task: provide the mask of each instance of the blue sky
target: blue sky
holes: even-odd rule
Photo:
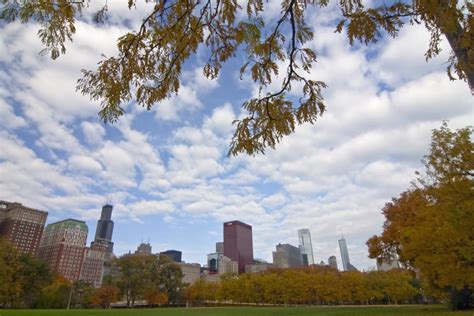
[[[337,13],[332,7],[310,12],[307,19],[315,28],[315,39],[309,44],[318,54],[318,62],[309,77],[325,81],[329,87],[323,92],[328,110],[315,125],[304,125],[265,155],[226,157],[233,129],[231,122],[241,115],[241,103],[256,93],[257,89],[247,77],[239,81],[238,68],[244,58],[240,55],[226,67],[217,80],[209,81],[201,73],[206,54],[204,49],[186,65],[181,89],[178,95],[146,111],[131,103],[125,106],[127,113],[116,125],[103,125],[97,115],[100,106],[74,91],[81,69],[93,69],[102,53],[111,57],[115,51],[115,39],[135,27],[150,8],[142,3],[130,12],[126,7],[126,0],[110,3],[110,23],[99,27],[85,21],[78,22],[74,42],[67,45],[67,54],[54,61],[37,53],[43,48],[37,37],[37,25],[0,24],[0,199],[20,202],[49,212],[48,223],[70,217],[88,221],[90,242],[102,206],[110,195],[114,208],[113,217],[115,224],[114,238],[116,254],[134,251],[140,242],[150,240],[154,251],[181,249],[185,261],[205,263],[207,253],[214,251],[214,243],[222,240],[222,222],[237,219],[254,226],[254,256],[271,261],[271,253],[278,242],[297,244],[297,229],[310,227],[316,261],[326,260],[331,255],[336,255],[341,266],[337,240],[341,233],[345,234],[352,263],[361,270],[373,267],[375,262],[367,258],[366,239],[381,231],[383,216],[379,213],[384,204],[409,186],[417,170],[422,170],[421,159],[428,149],[431,129],[439,127],[443,120],[450,120],[449,126],[456,129],[473,123],[473,99],[465,82],[449,81],[445,71],[450,49],[445,42],[440,56],[426,63],[424,57],[430,35],[420,25],[404,27],[397,39],[382,38],[376,45],[350,47],[344,35],[334,33],[334,19]],[[274,1],[267,5],[266,20],[270,21],[279,13]]]

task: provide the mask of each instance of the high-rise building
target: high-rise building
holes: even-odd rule
[[[337,264],[337,260],[335,256],[330,256],[328,259],[328,265],[331,267],[336,269],[337,271],[338,267]]]
[[[344,237],[340,237],[342,238],[338,240],[341,256],[342,261],[343,265],[343,271],[354,271],[358,270],[350,263],[349,255],[345,238]]]
[[[86,248],[80,276],[80,280],[88,283],[97,288],[101,286],[103,278],[104,272],[104,264],[107,258],[107,250],[104,245],[97,244],[90,248]]]
[[[85,222],[73,219],[68,219],[47,225],[42,238],[39,248],[39,257],[47,263],[52,271],[62,274],[66,278],[71,281],[75,281],[79,279],[85,251],[88,231],[87,226]]]
[[[19,251],[26,254],[37,255],[45,223],[48,213],[46,212],[23,206],[21,203],[13,202],[0,201],[0,237],[4,237],[16,246]]]
[[[147,254],[151,255],[152,253],[152,246],[148,243],[142,243],[137,247],[137,251],[136,249],[135,254]]]
[[[312,246],[311,235],[309,229],[299,229],[298,232],[299,246],[301,253],[303,257],[303,265],[307,266],[310,265],[314,264],[313,248]]]
[[[107,204],[103,206],[100,219],[98,220],[95,237],[93,242],[91,243],[91,247],[95,245],[100,244],[106,247],[107,253],[112,254],[113,252],[113,245],[112,238],[114,223],[111,219],[112,211],[114,206]]]
[[[173,262],[174,262],[178,263],[182,261],[182,253],[181,251],[173,250],[166,250],[168,251],[160,252],[160,256],[162,255],[167,257]]]
[[[224,252],[224,243],[222,242],[217,242],[216,245],[216,253],[220,253],[223,254]]]
[[[246,224],[239,221],[232,221],[223,223],[224,235],[224,255],[232,260],[238,262],[238,269],[239,273],[245,273],[245,266],[253,263],[253,251],[252,230],[252,226]]]
[[[301,253],[300,248],[293,246],[289,244],[277,244],[276,247],[276,251],[273,252],[273,263],[277,266],[281,268],[285,268],[300,267],[303,265]]]

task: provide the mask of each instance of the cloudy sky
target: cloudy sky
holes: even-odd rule
[[[366,270],[376,264],[367,257],[366,239],[381,232],[383,217],[380,210],[384,204],[409,186],[416,170],[423,170],[420,160],[429,148],[431,130],[448,119],[451,129],[473,124],[473,99],[465,82],[449,81],[445,71],[449,50],[445,41],[440,56],[426,63],[424,56],[430,37],[422,26],[407,26],[396,39],[383,38],[375,45],[350,47],[344,35],[334,33],[336,11],[329,7],[309,12],[308,20],[315,29],[315,39],[310,45],[319,55],[311,76],[328,84],[324,94],[327,110],[315,125],[300,125],[295,134],[283,140],[276,149],[255,157],[226,157],[233,129],[231,121],[242,115],[240,105],[254,93],[255,88],[249,80],[239,80],[238,67],[244,60],[240,55],[212,82],[201,75],[207,51],[203,50],[185,66],[182,86],[178,95],[146,111],[131,103],[125,106],[127,113],[116,125],[103,125],[98,118],[99,105],[74,91],[81,69],[93,69],[102,54],[112,56],[115,52],[115,39],[136,27],[151,7],[141,4],[129,12],[125,0],[110,2],[110,19],[108,24],[100,27],[87,22],[87,16],[78,23],[73,43],[67,45],[67,54],[54,61],[37,53],[43,48],[37,36],[38,25],[0,24],[0,199],[19,202],[49,212],[48,223],[71,217],[87,221],[91,241],[102,205],[110,198],[114,206],[113,219],[115,223],[114,239],[116,255],[135,250],[140,241],[150,241],[155,252],[170,249],[182,250],[185,261],[205,263],[207,253],[214,252],[214,242],[222,240],[222,222],[237,219],[253,225],[254,257],[270,260],[276,243],[297,244],[297,229],[310,227],[316,261],[322,261],[335,254],[341,267],[337,238],[343,233],[347,240],[351,260],[356,267]],[[279,9],[275,0],[265,12],[267,22],[273,20]]]

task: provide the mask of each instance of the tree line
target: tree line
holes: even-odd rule
[[[328,267],[311,266],[306,268],[272,269],[266,272],[236,276],[231,274],[223,277],[220,282],[208,282],[201,280],[186,289],[186,297],[188,302],[194,305],[200,305],[208,303],[254,304],[289,305],[333,305],[356,304],[396,304],[422,302],[423,293],[413,274],[405,270],[360,272],[356,271],[344,272]]]

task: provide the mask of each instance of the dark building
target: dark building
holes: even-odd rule
[[[103,206],[100,219],[97,224],[96,232],[94,241],[91,244],[91,248],[98,244],[102,245],[106,247],[108,253],[113,254],[113,245],[112,238],[114,223],[111,219],[112,211],[114,206],[107,204]]]
[[[178,263],[182,261],[182,253],[181,251],[173,250],[166,250],[168,251],[160,252],[160,257],[161,255],[166,256],[172,260],[174,262],[178,262]]]
[[[21,203],[13,202],[0,201],[0,237],[4,237],[16,246],[19,251],[26,254],[37,255],[45,223],[48,213],[46,212],[23,206]]]
[[[333,268],[337,270],[338,268],[337,264],[337,260],[335,256],[330,256],[328,259],[328,265]]]
[[[238,269],[239,273],[244,273],[246,265],[249,265],[253,263],[253,251],[252,230],[252,226],[238,221],[231,221],[223,223],[224,233],[224,255],[232,260],[238,262]]]

